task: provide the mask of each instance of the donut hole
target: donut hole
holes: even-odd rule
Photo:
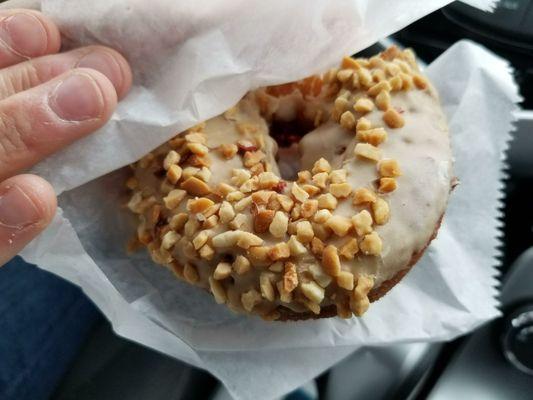
[[[270,122],[269,127],[270,136],[275,140],[278,145],[278,151],[276,155],[276,159],[282,178],[286,180],[296,180],[301,166],[300,161],[299,143],[304,136],[315,129],[313,121],[304,117],[300,114],[293,119],[289,120],[274,117]]]

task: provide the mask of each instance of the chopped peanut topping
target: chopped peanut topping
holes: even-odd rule
[[[267,209],[274,210],[272,211],[276,211],[280,210],[281,206],[281,204],[278,196],[271,196],[267,205]],[[291,202],[292,201],[294,205],[294,203],[291,198]]]
[[[250,179],[242,184],[239,189],[241,192],[245,193],[249,193],[253,191],[258,189],[259,185],[259,180],[257,176],[255,176]]]
[[[276,261],[289,258],[291,254],[290,249],[287,243],[277,243],[276,245],[272,246],[269,252],[269,256],[271,260]]]
[[[195,177],[190,177],[185,181],[181,183],[180,187],[186,191],[191,195],[196,196],[204,196],[211,193],[210,187],[206,183],[199,179]]]
[[[397,186],[396,179],[394,178],[384,177],[386,178],[380,178],[379,183],[378,191],[384,193],[388,193],[393,191],[396,190]]]
[[[214,256],[215,253],[213,248],[207,244],[206,244],[199,250],[199,254],[202,259],[208,260],[212,260]]]
[[[321,158],[315,162],[312,171],[313,174],[317,174],[321,172],[328,172],[328,174],[331,170],[331,166],[329,162],[325,159]]]
[[[251,247],[248,251],[249,259],[252,265],[257,266],[264,266],[272,264],[269,258],[270,247],[266,246],[257,246],[255,247]]]
[[[204,210],[202,213],[207,219],[217,213],[220,208],[220,204],[213,204]]]
[[[315,236],[319,237],[320,239],[324,241],[328,240],[331,235],[332,232],[329,227],[328,227],[324,224],[322,224],[312,223],[312,226],[315,233]]]
[[[275,299],[275,293],[274,288],[271,280],[273,275],[267,272],[262,272],[259,277],[261,293],[263,297],[270,301],[274,301]]]
[[[200,225],[197,219],[190,216],[187,222],[185,223],[184,228],[184,235],[189,238],[193,236],[199,228]]]
[[[171,166],[179,163],[181,157],[180,156],[176,151],[173,150],[169,151],[164,159],[163,164],[165,170],[168,170]]]
[[[248,227],[248,217],[242,213],[238,213],[234,218],[228,225],[229,228],[235,230],[242,230],[240,229],[246,230]]]
[[[196,175],[200,170],[199,168],[193,167],[187,167],[183,169],[182,174],[182,178],[185,180],[191,177]]]
[[[386,124],[391,128],[400,128],[404,126],[405,122],[403,116],[397,111],[393,108],[389,108],[383,115],[383,119]]]
[[[355,256],[359,250],[358,242],[355,238],[351,238],[340,247],[339,252],[340,256],[348,260],[352,260]]]
[[[402,90],[403,83],[401,77],[398,75],[394,75],[389,81],[391,88],[392,91],[398,91]]]
[[[272,210],[265,209],[267,210],[260,210],[257,214],[254,219],[254,228],[255,232],[259,233],[263,233],[268,231],[274,217],[275,212]]]
[[[401,171],[399,165],[397,161],[393,159],[382,159],[378,164],[378,170],[380,174],[380,176],[385,177],[396,177],[401,175]]]
[[[318,208],[318,201],[316,200],[308,200],[303,203],[302,203],[300,211],[302,217],[308,219],[312,217],[317,212]]]
[[[235,212],[232,206],[229,202],[225,201],[223,201],[220,207],[219,212],[220,222],[224,223],[228,223],[229,222],[234,218],[235,214]]]
[[[344,198],[348,197],[351,193],[352,189],[349,183],[332,183],[330,186],[330,193],[337,198]]]
[[[266,170],[270,169],[268,168],[266,168],[262,163],[258,163],[249,168],[249,169],[253,176],[254,175],[258,175]]]
[[[158,222],[161,215],[161,206],[157,204],[152,207],[150,219],[153,224],[155,224]]]
[[[241,231],[235,230],[237,231],[226,231],[216,235],[212,239],[212,244],[214,248],[225,248],[235,246],[239,237],[238,235]]]
[[[237,231],[239,230],[233,232],[238,232],[237,240],[236,245],[244,249],[248,249],[252,246],[259,246],[263,244],[263,239],[249,232],[243,231]]]
[[[426,78],[419,74],[415,74],[414,76],[413,74],[413,82],[418,89],[426,89],[428,86],[428,82]]]
[[[312,282],[301,283],[300,287],[302,294],[314,303],[319,304],[321,303],[324,297],[324,289],[315,282],[311,281]]]
[[[372,125],[370,121],[366,118],[364,117],[360,117],[357,122],[356,127],[356,132],[360,131],[361,130],[366,130],[371,129]]]
[[[296,236],[299,241],[303,243],[307,243],[311,241],[314,236],[314,232],[311,223],[308,221],[301,221],[297,223],[296,232]]]
[[[251,267],[250,261],[245,257],[241,255],[238,255],[235,259],[232,266],[234,271],[238,274],[241,275],[249,271]]]
[[[216,190],[215,192],[221,197],[225,197],[230,193],[236,191],[236,188],[232,186],[225,183],[219,183],[216,188]]]
[[[337,169],[339,170],[334,170],[330,172],[329,177],[330,182],[333,183],[342,183],[346,182],[347,175],[347,171],[344,169]]]
[[[207,140],[207,139],[204,133],[190,133],[186,135],[185,136],[185,140],[188,142],[193,143],[197,143],[206,144]]]
[[[365,114],[371,112],[374,108],[374,104],[371,99],[365,98],[359,98],[355,103],[353,107],[355,111]]]
[[[289,212],[290,212],[292,208],[294,205],[294,201],[289,197],[285,195],[278,194],[277,196],[277,200],[284,211]]]
[[[320,188],[317,187],[313,185],[307,184],[305,184],[300,187],[310,195],[308,196],[313,196],[321,192]]]
[[[267,205],[270,198],[274,193],[272,191],[260,190],[261,191],[254,192],[252,195],[252,201],[258,205]]]
[[[232,271],[232,267],[231,264],[224,262],[220,262],[216,267],[213,274],[213,278],[216,280],[221,280],[225,279],[230,276]]]
[[[375,146],[377,146],[383,142],[387,139],[387,134],[384,128],[375,128],[367,130],[359,130],[356,134],[356,138],[361,141],[369,143]]]
[[[233,144],[222,144],[219,148],[220,151],[223,157],[227,159],[231,159],[237,154],[238,150],[238,149],[237,145]]]
[[[223,286],[220,282],[216,280],[211,277],[209,277],[209,283],[211,292],[212,292],[216,302],[219,304],[223,304],[227,301],[227,297],[226,292]]]
[[[312,253],[320,257],[322,257],[322,255],[324,248],[325,247],[323,242],[317,237],[316,238],[315,236],[311,242],[311,249]]]
[[[350,69],[341,69],[337,74],[337,79],[341,82],[347,82],[353,75],[354,71]]]
[[[202,169],[196,174],[196,177],[207,183],[208,183],[210,179],[212,174],[209,168],[205,167],[200,168]]]
[[[386,79],[386,76],[384,71],[380,69],[378,70],[374,70],[372,73],[372,77],[374,82],[380,82]]]
[[[171,165],[170,165],[168,170],[166,174],[168,181],[172,183],[172,184],[176,184],[178,182],[182,175],[182,168],[179,166],[175,164]]]
[[[243,163],[245,167],[249,168],[260,162],[265,159],[266,155],[260,150],[256,151],[249,151],[245,152],[243,159]]]
[[[219,221],[218,217],[216,215],[212,215],[209,217],[203,222],[202,227],[204,229],[209,229],[214,227],[218,225],[218,221]]]
[[[322,265],[325,272],[329,275],[334,277],[338,276],[341,270],[341,266],[339,257],[338,252],[336,247],[332,245],[329,245],[324,248],[322,255]]]
[[[375,101],[377,106],[379,110],[386,111],[390,106],[391,100],[390,95],[388,91],[382,90],[376,97]]]
[[[248,196],[243,198],[234,204],[234,207],[235,211],[239,212],[242,211],[248,207],[252,204],[252,197],[250,196]]]
[[[358,213],[352,217],[352,222],[357,234],[357,235],[361,236],[366,234],[372,232],[372,224],[373,222],[372,217],[367,210],[363,210]]]
[[[355,128],[356,120],[353,114],[349,111],[346,111],[340,115],[340,123],[341,127],[347,130],[352,130]],[[358,110],[356,109],[356,111],[360,111]]]
[[[338,215],[333,215],[325,224],[338,236],[345,236],[348,232],[352,226],[352,224],[349,218]]]
[[[387,92],[391,90],[391,87],[388,81],[384,80],[374,85],[369,89],[368,88],[367,94],[373,97],[375,97],[382,91],[387,91]]]
[[[370,87],[371,86],[373,82],[371,74],[369,70],[365,68],[360,68],[362,69],[357,70],[357,73],[359,78],[359,82],[362,86],[366,87]]]
[[[276,286],[280,295],[280,301],[284,303],[291,303],[293,299],[292,293],[291,292],[287,292],[284,287],[283,281],[277,281]]]
[[[271,172],[263,172],[259,174],[259,187],[263,189],[270,189],[277,184],[280,180],[280,178],[273,173]]]
[[[376,200],[376,194],[372,191],[366,188],[357,188],[354,192],[353,200],[353,204],[356,205],[360,205],[366,203],[374,203]]]
[[[357,279],[357,283],[352,295],[350,302],[350,307],[356,316],[360,316],[364,314],[367,310],[370,303],[368,298],[368,294],[372,288],[374,283],[372,278],[367,276],[361,276]]]
[[[298,277],[295,264],[291,262],[286,262],[284,266],[283,285],[285,291],[291,293],[298,285]]]
[[[185,197],[186,193],[184,190],[177,189],[173,189],[175,190],[170,191],[167,196],[166,195],[163,199],[164,204],[167,209],[173,209],[177,207]]]
[[[230,202],[236,202],[242,200],[245,196],[245,194],[240,191],[233,191],[226,196],[226,200]]]
[[[374,161],[379,161],[381,158],[381,150],[374,146],[370,144],[366,143],[357,143],[355,147],[354,154],[359,157]]]
[[[322,173],[315,174],[312,178],[313,183],[320,188],[324,189],[326,187],[326,183],[328,178],[328,173],[326,172],[320,172]]]
[[[183,274],[184,277],[186,281],[192,284],[196,283],[199,279],[199,275],[196,269],[192,264],[188,263],[186,263],[184,267]]]
[[[325,272],[321,265],[316,264],[312,264],[310,265],[309,266],[309,271],[311,274],[313,278],[322,288],[326,288],[332,282],[332,278],[327,274]]]
[[[382,243],[381,239],[375,231],[367,235],[366,234],[360,244],[360,248],[362,252],[366,255],[380,255],[382,248]]]
[[[188,219],[188,215],[185,213],[178,213],[172,217],[169,223],[170,228],[176,231],[178,231],[182,229]]]
[[[304,190],[295,182],[293,182],[291,190],[291,193],[295,199],[296,200],[300,202],[304,202],[305,201],[309,198],[309,194]]]
[[[249,170],[243,169],[233,169],[232,172],[232,176],[230,180],[233,185],[239,186],[243,185],[246,182],[251,179],[252,176]]]
[[[337,282],[338,286],[342,288],[350,291],[354,289],[354,275],[350,272],[345,271],[341,271],[337,277]]]
[[[202,197],[201,198],[191,199],[187,202],[187,208],[189,212],[194,213],[202,213],[208,209],[210,207],[214,205],[214,202],[208,198]]]
[[[348,109],[349,103],[347,99],[344,97],[340,96],[336,98],[334,102],[334,110],[340,115],[345,111]]]
[[[298,175],[298,183],[305,183],[310,181],[312,176],[312,175],[310,171],[305,170],[303,171],[299,171],[297,175]]]
[[[196,250],[200,249],[201,247],[205,245],[209,238],[209,232],[205,230],[203,230],[198,233],[195,237],[192,242],[193,245]]]
[[[188,143],[187,146],[190,151],[194,154],[198,155],[199,156],[203,156],[207,155],[209,151],[208,147],[200,143]]]
[[[326,193],[319,196],[317,200],[318,200],[318,206],[319,208],[323,208],[331,210],[334,210],[337,206],[338,202],[336,198],[330,193]]]
[[[161,248],[168,250],[176,244],[180,238],[180,235],[173,231],[169,231],[164,235],[162,239]]]
[[[241,297],[241,301],[245,310],[249,312],[252,312],[253,308],[258,304],[261,302],[261,294],[254,289],[252,289],[247,292],[243,293]]]
[[[291,256],[299,256],[307,253],[307,248],[299,241],[295,235],[291,235],[290,240],[289,238],[288,244],[290,251]]]
[[[368,61],[369,61],[370,66],[374,68],[378,68],[383,69],[385,65],[385,61],[380,57],[377,55],[370,57]]]
[[[361,68],[361,66],[358,62],[358,61],[348,56],[344,56],[342,61],[341,66],[343,69],[352,69],[357,70]]]
[[[284,237],[287,232],[288,224],[288,218],[286,214],[280,211],[277,211],[274,216],[272,222],[269,227],[269,231],[274,237],[279,238]]]
[[[317,223],[322,224],[326,223],[331,217],[332,215],[330,211],[326,209],[321,209],[315,213],[313,220]]]

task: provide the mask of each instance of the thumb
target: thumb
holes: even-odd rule
[[[0,267],[17,254],[49,224],[55,213],[57,205],[55,194],[50,184],[37,176],[24,174],[10,178],[0,183]]]

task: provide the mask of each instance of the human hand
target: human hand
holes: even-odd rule
[[[61,42],[59,30],[51,20],[37,11],[21,9],[0,10],[0,267],[19,252],[51,222],[56,210],[56,197],[50,184],[38,176],[20,173],[52,153],[66,146],[73,141],[91,133],[105,124],[112,114],[118,101],[125,96],[131,85],[131,70],[126,60],[114,50],[100,46],[88,46],[59,54]]]

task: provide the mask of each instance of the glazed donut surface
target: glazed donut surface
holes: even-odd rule
[[[295,83],[259,89],[246,95],[237,105],[220,115],[183,132],[132,165],[133,175],[126,183],[132,194],[127,207],[139,217],[136,243],[147,247],[154,261],[169,268],[179,278],[210,291],[218,303],[224,303],[236,312],[253,313],[270,320],[303,319],[338,315],[344,318],[363,314],[372,302],[393,287],[421,255],[436,233],[445,209],[451,186],[452,162],[447,125],[434,89],[418,69],[412,52],[393,47],[378,55],[367,59],[344,58],[340,67]],[[278,140],[284,147],[299,142],[300,170],[293,181],[280,175],[276,159]]]

